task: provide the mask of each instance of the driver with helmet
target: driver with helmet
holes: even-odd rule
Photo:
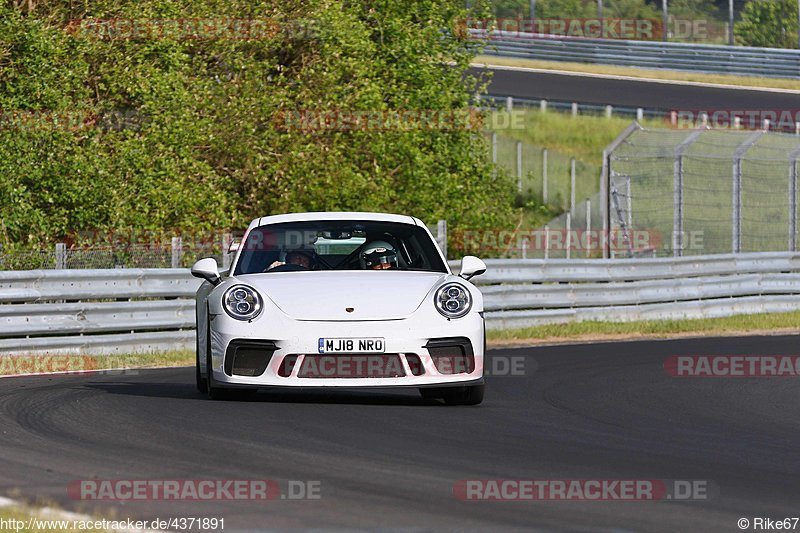
[[[398,269],[397,253],[393,246],[384,241],[373,241],[366,246],[361,254],[362,266],[366,269],[378,270],[393,269]]]

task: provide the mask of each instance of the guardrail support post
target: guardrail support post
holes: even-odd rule
[[[497,138],[497,134],[496,132],[492,132],[491,137],[492,162],[497,165],[497,147],[498,143]]]
[[[55,257],[56,269],[66,269],[66,243],[56,243],[55,250]]]
[[[516,164],[517,184],[517,188],[518,192],[522,193],[522,143],[519,141],[517,141],[516,146]]]
[[[182,265],[182,237],[172,237],[171,242],[171,268],[180,268]]]
[[[637,108],[636,113],[636,120],[640,122],[642,121],[644,116],[644,112],[643,108]]]
[[[578,116],[578,103],[574,102],[573,102],[571,106],[571,110],[572,118],[574,118]]]
[[[540,112],[544,113],[545,112],[546,112],[548,107],[548,103],[546,99],[542,99],[541,101],[540,99]]]
[[[513,101],[513,97],[509,96],[506,99],[506,110],[509,114],[513,113],[514,106]]]
[[[605,114],[606,118],[612,118],[613,114],[613,106],[609,105],[608,104],[605,108]]]

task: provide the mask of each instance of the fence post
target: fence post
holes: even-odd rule
[[[542,172],[543,179],[542,192],[543,203],[546,204],[548,203],[548,151],[545,147],[542,152],[542,163],[543,167]]]
[[[492,161],[495,164],[497,164],[497,148],[498,144],[497,137],[497,133],[492,131],[491,138]]]
[[[230,247],[232,242],[232,233],[223,233],[221,238],[222,252],[222,271],[229,270],[231,266],[231,258],[229,252]]]
[[[676,147],[674,164],[673,189],[674,202],[673,211],[673,232],[670,245],[673,247],[673,256],[678,257],[683,255],[684,241],[684,184],[683,180],[684,174],[684,154],[691,145],[701,134],[703,130],[696,130],[687,137],[681,144]]]
[[[67,269],[66,254],[66,243],[56,243],[55,250],[55,255],[56,269]]]
[[[734,155],[732,179],[732,253],[740,253],[741,249],[741,225],[742,219],[741,215],[742,203],[741,190],[742,168],[742,159],[744,155],[766,131],[762,130],[753,134],[736,148]]]
[[[171,268],[180,268],[182,265],[182,237],[172,237],[171,242]]]
[[[586,236],[585,240],[586,244],[586,255],[587,259],[590,255],[591,245],[591,200],[587,198],[586,203]]]
[[[544,231],[545,237],[544,258],[545,260],[549,259],[549,248],[550,244],[549,237],[549,226],[545,224]]]
[[[516,164],[517,184],[517,188],[518,192],[522,193],[522,143],[519,141],[517,141],[516,146]]]
[[[437,239],[442,252],[446,258],[448,257],[447,252],[447,220],[439,220],[437,223]]]
[[[574,212],[575,208],[575,204],[576,192],[575,190],[576,186],[576,158],[571,158],[570,169],[570,212]]]
[[[796,252],[797,217],[798,213],[797,204],[797,185],[798,177],[797,166],[798,158],[800,158],[800,147],[791,153],[789,157],[790,166],[789,179],[789,234],[788,238],[789,246],[789,251]]]
[[[735,157],[733,166],[732,199],[732,253],[739,253],[741,248],[741,229],[740,225],[741,221],[741,158]]]
[[[602,167],[600,178],[600,196],[601,232],[602,258],[608,258],[610,254],[610,241],[609,237],[610,223],[611,201],[610,179],[612,171],[611,164],[611,154],[636,131],[641,130],[641,126],[637,123],[633,122],[610,144],[604,149]]]
[[[571,253],[571,244],[572,246],[571,237],[571,213],[568,212],[566,215],[566,236],[565,240],[566,254],[566,259],[570,259]]]

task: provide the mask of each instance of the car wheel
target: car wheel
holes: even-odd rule
[[[205,381],[206,389],[209,399],[214,400],[249,400],[257,393],[257,389],[232,389],[216,387],[212,372],[210,340],[207,349],[207,369],[208,375]],[[198,376],[199,374],[199,365],[198,367]]]
[[[206,389],[209,399],[214,400],[225,400],[230,397],[229,390],[215,386],[215,382],[213,376],[211,354],[211,345],[210,341],[211,337],[210,326],[210,320],[207,327],[207,338],[206,357],[207,361],[206,366],[207,370]]]
[[[446,391],[443,397],[446,404],[449,405],[477,405],[483,402],[485,385],[473,385],[475,386],[470,386],[455,388]]]
[[[443,390],[439,388],[420,388],[419,390],[420,394],[423,399],[431,400],[438,399],[443,397]]]
[[[462,387],[422,388],[419,389],[422,398],[430,400],[435,399],[443,399],[447,405],[477,405],[482,403],[484,394],[485,385],[478,385]]]
[[[197,390],[201,393],[206,393],[208,389],[207,382],[206,378],[203,378],[200,370],[200,366],[199,339],[196,342],[196,382]]]

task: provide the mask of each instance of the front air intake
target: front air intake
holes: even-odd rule
[[[475,364],[473,348],[470,340],[465,337],[446,338],[430,339],[425,347],[428,351],[438,372],[447,375],[473,372],[475,368]]]
[[[252,377],[262,375],[266,369],[277,347],[273,341],[264,341],[244,340],[238,339],[233,341],[229,344],[225,355],[224,368],[226,374],[230,376],[247,376]]]

